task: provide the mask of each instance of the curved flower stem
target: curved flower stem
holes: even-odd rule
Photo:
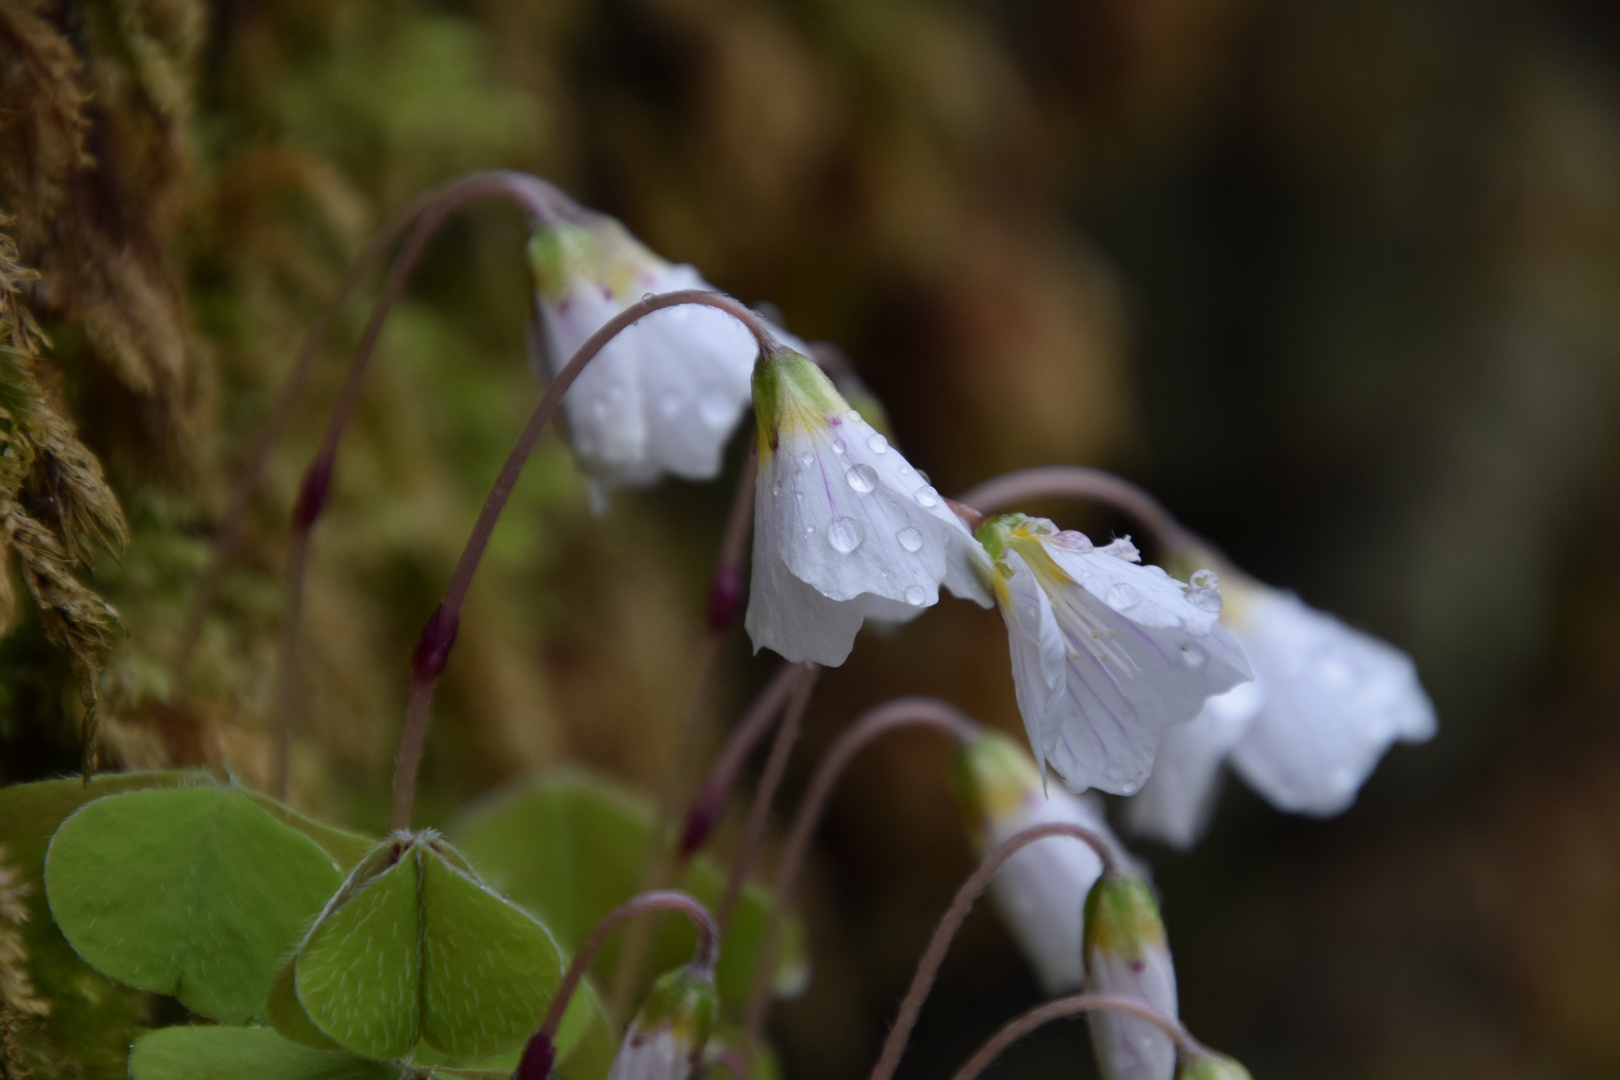
[[[544,1080],[549,1076],[555,1056],[554,1039],[570,1000],[608,936],[621,924],[641,914],[674,910],[686,914],[699,932],[699,940],[691,964],[712,972],[719,950],[719,932],[710,913],[700,902],[686,893],[670,890],[658,890],[644,893],[630,899],[603,918],[592,931],[573,958],[557,988],[539,1028],[526,1045],[515,1077],[519,1080]]]
[[[994,1034],[954,1075],[952,1080],[975,1080],[996,1057],[1020,1038],[1053,1019],[1095,1011],[1112,1011],[1132,1016],[1155,1025],[1173,1040],[1184,1058],[1205,1052],[1203,1048],[1178,1021],[1166,1016],[1140,1001],[1114,995],[1081,993],[1043,1003],[1011,1021]]]
[[[1020,470],[990,479],[959,495],[957,501],[985,515],[1002,512],[1031,499],[1072,498],[1098,502],[1116,509],[1140,522],[1166,550],[1176,550],[1193,545],[1191,534],[1156,499],[1139,487],[1111,473],[1090,467],[1054,465]]]
[[[748,309],[729,296],[705,290],[681,290],[646,297],[624,309],[591,335],[549,385],[499,473],[454,570],[442,602],[428,618],[412,655],[412,678],[394,776],[391,829],[409,829],[416,779],[433,696],[457,634],[460,610],[491,535],[524,466],[566,392],[584,368],[616,334],[655,311],[690,303],[712,307],[738,318],[754,336],[762,353],[778,347],[768,328]]]
[[[1029,844],[1052,837],[1071,837],[1085,842],[1097,853],[1106,874],[1115,872],[1117,860],[1105,839],[1093,831],[1068,823],[1050,823],[1023,830],[991,850],[978,867],[962,885],[940,921],[921,959],[869,1080],[890,1080],[905,1049],[908,1039],[952,941],[975,902],[1005,862]]]
[[[452,211],[472,199],[492,195],[505,195],[531,211],[535,217],[571,217],[577,214],[567,198],[540,178],[505,170],[474,173],[423,194],[391,219],[350,266],[334,294],[303,341],[267,419],[250,446],[216,535],[212,554],[194,594],[175,654],[175,685],[184,684],[200,635],[202,621],[215,598],[224,570],[239,541],[247,504],[266,467],[269,451],[289,421],[319,349],[360,279],[422,214],[431,214],[430,234]],[[419,243],[411,253],[401,252],[400,262],[413,262],[422,247]]]
[[[732,861],[727,887],[717,911],[717,920],[723,934],[729,925],[763,836],[770,807],[782,779],[820,670],[820,665],[808,662],[799,665],[799,677],[768,757],[753,799],[742,839]]]
[[[847,728],[824,754],[801,802],[778,866],[774,890],[775,905],[755,959],[742,1044],[745,1062],[762,1034],[770,999],[769,988],[779,949],[782,919],[796,892],[811,838],[818,826],[829,797],[850,761],[870,742],[889,731],[905,727],[930,727],[966,743],[975,737],[980,727],[968,716],[947,703],[928,697],[901,697],[869,709]]]

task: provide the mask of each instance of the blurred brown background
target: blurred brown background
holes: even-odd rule
[[[1252,571],[1411,650],[1442,717],[1435,743],[1393,751],[1349,814],[1325,824],[1279,816],[1234,784],[1208,838],[1192,856],[1153,850],[1191,1029],[1268,1080],[1614,1077],[1620,1074],[1620,587],[1610,556],[1620,524],[1620,8],[1594,0],[602,0],[381,0],[4,0],[0,14],[0,207],[37,281],[26,299],[52,340],[47,377],[105,467],[132,526],[130,546],[90,581],[124,617],[103,678],[109,765],[210,763],[262,783],[286,513],[365,311],[352,304],[272,470],[186,686],[173,680],[174,641],[235,471],[307,326],[371,231],[419,190],[474,167],[538,171],[745,300],[776,303],[793,331],[838,342],[889,407],[899,443],[948,492],[1010,468],[1055,461],[1104,465],[1140,481]],[[294,801],[357,826],[380,827],[409,651],[500,461],[537,394],[522,354],[527,291],[518,214],[481,205],[437,239],[387,334],[315,545]],[[430,745],[423,808],[436,821],[490,786],[571,759],[655,789],[689,703],[702,600],[731,485],[665,485],[592,518],[564,446],[550,439],[531,467],[472,597]],[[932,922],[971,863],[931,738],[896,736],[863,757],[838,794],[809,886],[816,980],[776,1027],[790,1080],[863,1076]],[[935,693],[1010,731],[1018,728],[999,617],[949,601],[890,640],[865,635],[850,663],[824,677],[788,791],[796,796],[817,750],[860,709],[898,692]],[[987,910],[955,948],[902,1075],[942,1077],[1037,990]],[[0,782],[73,769],[78,705],[65,658],[26,611],[0,646]],[[1058,1024],[1019,1046],[991,1076],[1091,1076],[1083,1025]],[[738,637],[707,713],[716,731],[771,668]],[[1066,523],[1102,534],[1128,525],[1079,507],[1049,507]]]

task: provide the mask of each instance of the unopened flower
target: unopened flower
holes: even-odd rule
[[[1084,983],[1083,947],[1084,899],[1103,871],[1101,860],[1089,845],[1072,838],[1052,837],[1028,845],[1011,856],[991,882],[990,893],[1002,919],[1049,995],[1075,989]],[[954,763],[955,785],[975,845],[981,856],[1024,830],[1043,824],[1064,823],[1077,825],[1103,836],[1120,860],[1126,857],[1110,831],[1096,796],[1075,796],[1059,788],[1047,790],[1029,753],[1011,738],[987,730],[960,750]]]
[[[1145,880],[1132,874],[1108,874],[1098,881],[1087,897],[1085,939],[1086,984],[1088,991],[1136,999],[1174,1020],[1178,1014],[1175,971],[1158,907]],[[1175,1070],[1177,1049],[1171,1037],[1145,1019],[1099,1009],[1088,1016],[1104,1080],[1171,1080]]]
[[[1209,1052],[1205,1052],[1188,1057],[1181,1065],[1175,1075],[1175,1080],[1252,1080],[1251,1075],[1245,1067],[1232,1058]]]
[[[701,305],[681,305],[653,313],[614,337],[580,374],[563,399],[575,454],[592,477],[611,485],[646,484],[666,473],[693,481],[713,478],[719,472],[722,448],[739,421],[750,395],[749,378],[758,350],[751,333],[729,314]],[[586,340],[607,321],[643,296],[687,289],[712,289],[691,265],[670,265],[646,248],[611,217],[594,215],[580,222],[548,222],[535,233],[529,248],[553,376],[562,369]]]
[[[719,1002],[712,971],[692,964],[660,977],[627,1031],[608,1075],[608,1080],[687,1080],[697,1067],[715,1021]]]
[[[983,550],[938,492],[836,390],[815,364],[801,354],[786,349],[761,358],[754,375],[754,396],[759,444],[751,594],[744,623],[756,649],[769,647],[791,661],[842,664],[865,618],[906,621],[937,602],[940,585],[989,607],[990,599],[980,580],[988,566]]]
[[[1247,783],[1280,810],[1324,816],[1344,811],[1393,741],[1424,741],[1436,731],[1435,712],[1419,681],[1413,663],[1405,653],[1306,604],[1293,593],[1268,587],[1233,571],[1226,572],[1227,607],[1221,618],[1244,648],[1255,674],[1258,692],[1249,702],[1212,700],[1204,715],[1186,730],[1171,733],[1161,748],[1154,778],[1128,811],[1134,828],[1181,847],[1190,846],[1203,830],[1211,798],[1188,791],[1213,791],[1222,759],[1227,757]]]
[[[1249,667],[1233,637],[1217,623],[1222,598],[1215,588],[1189,588],[1156,567],[1140,566],[1138,552],[1127,538],[1099,548],[1078,532],[1060,532],[1050,521],[1012,513],[985,520],[977,534],[996,565],[990,581],[1008,629],[1017,697],[1032,749],[1043,770],[1049,761],[1074,792],[1093,787],[1116,793],[1135,793],[1151,771],[1161,734],[1167,726],[1193,720],[1208,698],[1250,678]]]

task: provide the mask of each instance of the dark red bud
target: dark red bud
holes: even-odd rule
[[[734,625],[741,607],[744,587],[741,568],[734,564],[724,563],[717,567],[708,592],[706,615],[708,632],[716,634],[723,633]]]
[[[311,465],[303,478],[292,513],[292,523],[295,530],[304,531],[309,530],[324,508],[329,491],[334,463],[329,459],[318,461]]]
[[[689,810],[682,831],[677,854],[680,859],[688,858],[706,843],[715,827],[718,815],[718,801],[713,792],[707,790],[699,793]]]
[[[437,679],[446,667],[451,649],[455,641],[459,625],[459,617],[447,615],[441,603],[428,618],[413,650],[411,660],[413,676],[422,681]]]
[[[528,1041],[518,1067],[513,1076],[513,1080],[546,1080],[550,1073],[555,1060],[555,1048],[551,1039],[542,1033],[537,1033]]]

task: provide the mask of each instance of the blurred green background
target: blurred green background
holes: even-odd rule
[[[207,763],[263,784],[287,511],[366,311],[351,303],[272,465],[188,682],[174,680],[175,641],[233,477],[305,331],[372,230],[420,190],[476,167],[537,171],[746,301],[775,303],[794,332],[839,343],[890,410],[898,441],[943,491],[1047,461],[1105,465],[1145,484],[1249,570],[1410,650],[1440,711],[1438,739],[1392,752],[1349,813],[1328,823],[1284,817],[1232,784],[1207,840],[1188,857],[1152,848],[1191,1029],[1268,1080],[1620,1076],[1620,583],[1608,554],[1620,519],[1620,8],[1597,0],[602,0],[213,0],[10,0],[0,8],[0,210],[37,280],[24,298],[53,342],[42,369],[108,473],[132,525],[129,548],[85,578],[124,618],[102,682],[109,767]],[[380,828],[410,650],[502,457],[538,395],[522,351],[529,304],[518,213],[481,204],[436,239],[385,337],[314,548],[293,796],[304,809],[362,827]],[[693,695],[703,596],[730,494],[730,482],[621,494],[596,518],[561,440],[547,437],[504,521],[466,612],[424,768],[423,817],[439,821],[491,786],[572,760],[657,791]],[[863,1076],[930,927],[972,861],[943,781],[944,748],[923,735],[892,737],[861,758],[836,797],[806,891],[816,975],[806,997],[779,1010],[775,1031],[790,1080]],[[862,708],[897,693],[934,693],[1007,730],[1019,730],[999,616],[949,601],[890,639],[865,634],[849,664],[824,676],[787,788],[796,797],[817,752]],[[956,945],[901,1075],[946,1076],[999,1023],[1038,998],[1033,980],[986,908]],[[0,646],[0,783],[73,770],[79,710],[66,660],[26,609]],[[1012,1051],[991,1076],[1090,1076],[1083,1024],[1056,1024]],[[774,665],[736,635],[703,710],[711,741]],[[1053,506],[1061,522],[1100,534],[1129,525],[1083,507]]]

